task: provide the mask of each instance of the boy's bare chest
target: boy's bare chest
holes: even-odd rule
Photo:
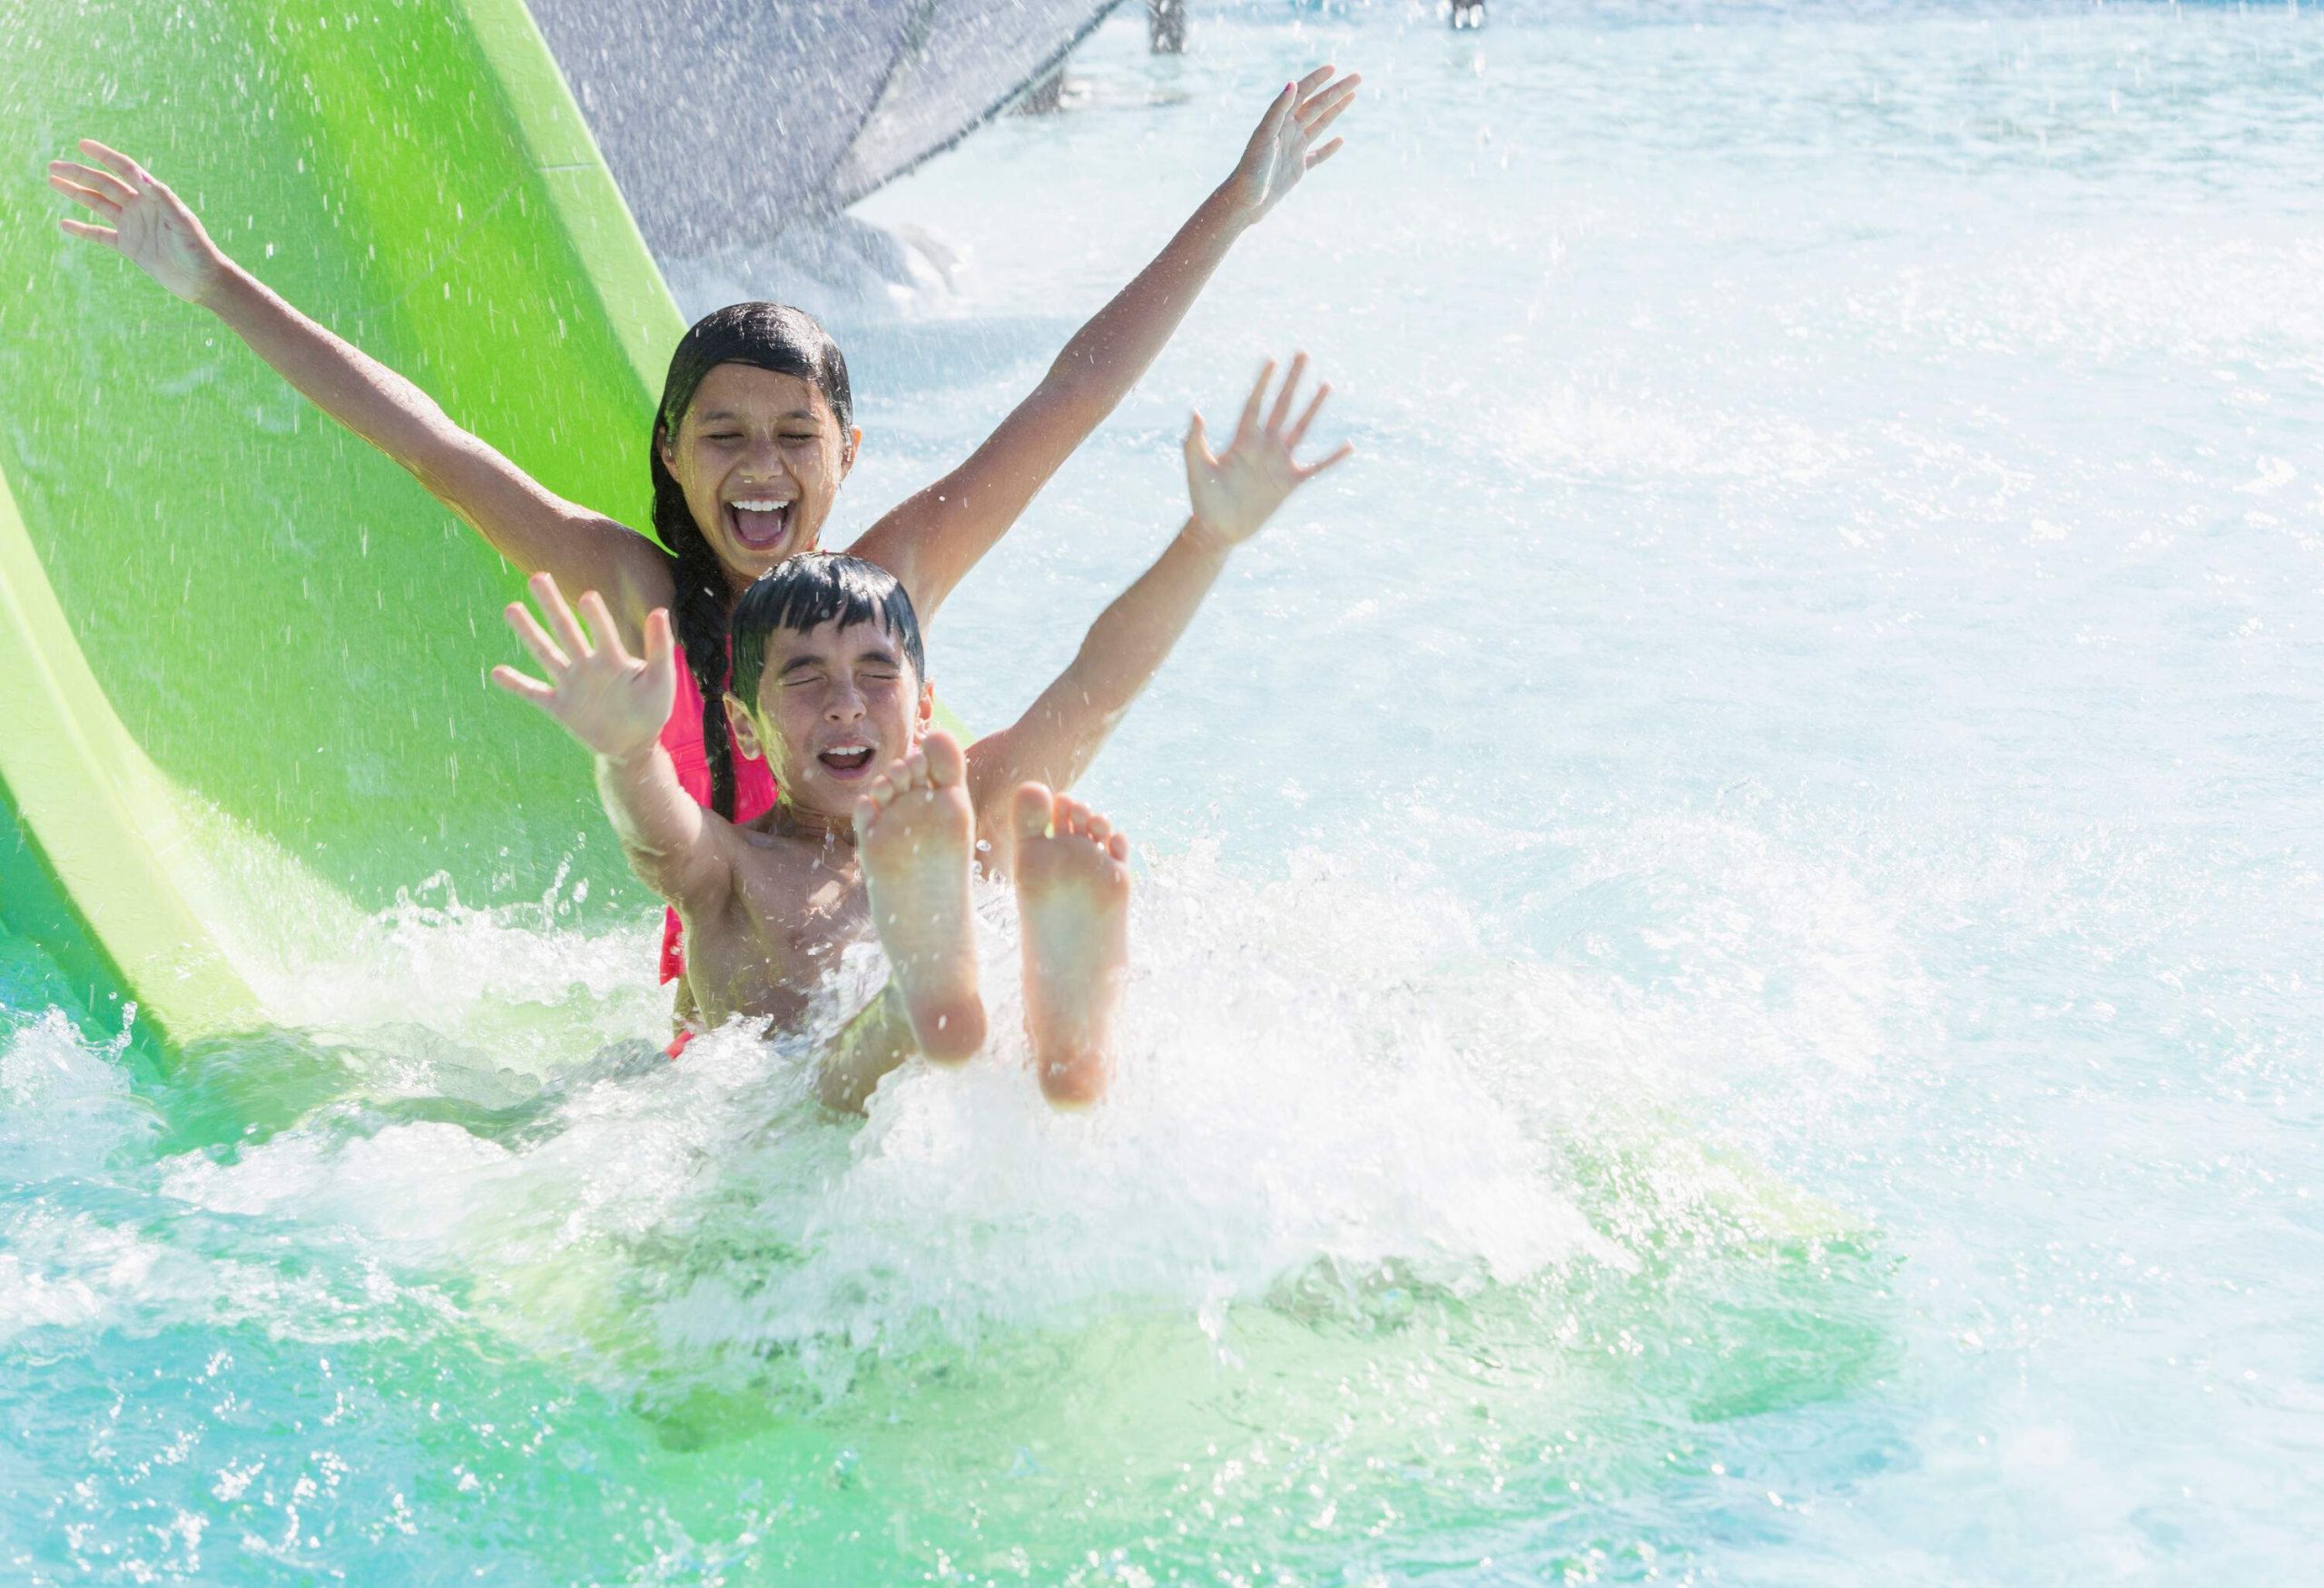
[[[849,851],[834,859],[792,843],[749,851],[738,864],[734,898],[721,921],[688,923],[689,975],[705,1014],[771,1014],[785,1021],[803,1011],[814,990],[838,964],[844,950],[872,936],[867,889]]]

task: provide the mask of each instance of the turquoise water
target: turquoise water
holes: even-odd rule
[[[1091,1120],[1050,1119],[1010,1067],[899,1078],[855,1129],[804,1105],[793,1054],[726,1036],[674,1067],[623,1066],[614,1044],[654,1028],[650,923],[584,937],[551,901],[472,910],[422,887],[281,994],[300,1028],[155,1079],[80,1038],[21,944],[0,947],[0,1563],[12,1580],[1376,1583],[2296,1582],[2324,1506],[2318,713],[2324,582],[2323,31],[2295,10],[1534,9],[1502,0],[1486,34],[1454,37],[1402,8],[1202,13],[1190,57],[1153,62],[1128,21],[1092,41],[1069,114],[1006,122],[862,207],[958,253],[951,286],[845,292],[738,260],[697,273],[796,288],[850,349],[871,448],[842,508],[858,524],[955,458],[1225,166],[1249,104],[1319,54],[1366,72],[1357,143],[1238,252],[1157,370],[931,632],[938,683],[971,722],[1007,721],[1174,525],[1184,409],[1226,410],[1257,356],[1295,336],[1339,386],[1334,422],[1362,450],[1245,556],[1087,786],[1146,846],[1120,1095]]]

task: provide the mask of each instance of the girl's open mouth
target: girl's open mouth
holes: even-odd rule
[[[768,499],[730,502],[724,506],[729,529],[736,543],[753,550],[764,551],[776,549],[786,544],[794,503]]]
[[[869,770],[874,753],[870,747],[822,751],[818,757],[819,762],[828,769],[842,776],[857,774]]]

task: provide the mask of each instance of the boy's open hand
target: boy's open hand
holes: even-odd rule
[[[655,608],[645,620],[644,658],[627,654],[607,606],[596,591],[584,592],[579,604],[587,629],[567,605],[551,574],[533,575],[528,588],[551,626],[547,631],[520,600],[506,607],[506,619],[548,676],[546,683],[504,665],[494,669],[490,677],[497,686],[543,708],[591,751],[618,762],[654,746],[675,704],[675,672],[670,620],[666,609]]]
[[[1325,64],[1278,94],[1259,123],[1226,186],[1248,222],[1256,222],[1293,188],[1307,170],[1325,161],[1341,148],[1344,140],[1336,136],[1317,148],[1315,142],[1350,104],[1362,78],[1354,73],[1334,81],[1332,65]]]
[[[84,139],[78,148],[104,169],[61,160],[49,163],[49,184],[92,212],[103,224],[68,218],[59,222],[65,232],[116,250],[182,300],[195,303],[227,268],[225,256],[210,240],[194,213],[169,188],[128,157],[94,141]]]
[[[1277,365],[1271,360],[1265,364],[1243,411],[1232,441],[1223,457],[1210,454],[1200,412],[1195,413],[1184,445],[1196,530],[1225,547],[1250,538],[1297,486],[1339,463],[1354,449],[1348,442],[1313,464],[1300,464],[1295,456],[1331,390],[1321,383],[1295,423],[1289,419],[1308,360],[1305,353],[1296,354],[1270,409],[1261,418]]]

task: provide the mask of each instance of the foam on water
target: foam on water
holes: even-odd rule
[[[861,1132],[838,1128],[806,1099],[802,1042],[770,1043],[747,1025],[712,1036],[675,1067],[639,1055],[634,1008],[617,1001],[588,1042],[541,1064],[538,1018],[521,1065],[494,1065],[478,1041],[508,1014],[587,997],[586,968],[619,955],[633,983],[643,932],[592,939],[459,907],[390,912],[339,964],[311,966],[313,985],[365,984],[334,1009],[340,1086],[301,1118],[222,1159],[194,1151],[164,1161],[160,1189],[191,1206],[356,1228],[403,1265],[502,1277],[529,1267],[599,1265],[606,1292],[655,1290],[623,1332],[653,1340],[657,1371],[673,1347],[721,1351],[832,1345],[884,1354],[975,1342],[995,1329],[1065,1326],[1128,1303],[1157,1305],[1208,1320],[1320,1263],[1359,1273],[1390,1267],[1455,1291],[1522,1283],[1580,1260],[1634,1269],[1638,1254],[1594,1228],[1567,1156],[1583,1129],[1657,1106],[1639,1031],[1581,978],[1492,958],[1459,902],[1413,883],[1376,894],[1313,852],[1284,881],[1255,889],[1202,853],[1148,871],[1136,919],[1140,964],[1124,1018],[1121,1081],[1108,1109],[1089,1117],[1058,1117],[1038,1097],[1015,1034],[965,1073],[915,1067],[883,1087]],[[988,964],[997,1030],[1013,1033],[1019,1018],[1008,902],[988,900]],[[709,1272],[634,1272],[724,1242],[739,1254]],[[1699,1046],[1797,1050],[1779,1036],[1701,1033]],[[1842,1064],[1860,1034],[1835,1022],[1817,1046]],[[404,1119],[413,1107],[465,1110],[458,1118]]]
[[[318,986],[361,975],[331,1031],[196,1058],[152,1108],[56,1015],[25,1024],[4,1056],[5,1143],[40,1139],[5,1227],[12,1331],[216,1341],[365,1351],[350,1371],[380,1387],[386,1363],[516,1356],[549,1388],[517,1393],[527,1415],[569,1424],[575,1396],[728,1473],[647,1486],[657,1504],[709,1506],[743,1474],[842,1474],[832,1525],[845,1534],[856,1482],[922,1520],[922,1544],[961,1546],[960,1494],[997,1535],[1049,1554],[1039,1514],[1072,1493],[1091,1526],[1134,1530],[1158,1496],[1228,1498],[1265,1551],[1327,1557],[1337,1508],[1395,1506],[1415,1427],[1440,1424],[1457,1382],[1484,1439],[1427,1437],[1462,1515],[1513,1480],[1537,1504],[1537,1473],[1507,1471],[1502,1420],[1516,1415],[1522,1439],[1599,1406],[1580,1470],[1629,1484],[1666,1458],[1670,1407],[1811,1402],[1859,1379],[1883,1350],[1885,1285],[1856,1225],[1742,1160],[1709,1153],[1660,1094],[1628,1001],[1597,977],[1497,958],[1461,902],[1407,876],[1379,889],[1328,853],[1305,853],[1278,882],[1255,884],[1201,851],[1145,868],[1117,1095],[1095,1115],[1059,1117],[1039,1100],[1016,1039],[958,1073],[914,1066],[886,1083],[860,1129],[836,1123],[808,1098],[801,1045],[736,1028],[698,1041],[677,1066],[644,1054],[623,1005],[565,1053],[577,965],[651,948],[644,930],[595,939],[544,924],[537,910],[397,909],[312,974]],[[1790,1366],[1741,1375],[1673,1359],[1672,1340],[1722,1335],[1756,1354],[1778,1342]],[[987,901],[997,1027],[1017,1020],[1007,905]],[[493,1066],[478,1036],[525,1009],[551,1011],[509,1065]],[[1190,1479],[1187,1443],[1240,1445],[1258,1426],[1261,1445]],[[238,1513],[260,1510],[222,1467],[209,1486]],[[813,1527],[788,1534],[811,1562],[833,1536]],[[586,1420],[561,1436],[566,1460],[600,1436]],[[197,1418],[188,1437],[231,1443],[229,1430]],[[119,1486],[151,1492],[151,1454]],[[1625,1382],[1678,1373],[1643,1400]],[[399,1489],[433,1526],[446,1514]]]

